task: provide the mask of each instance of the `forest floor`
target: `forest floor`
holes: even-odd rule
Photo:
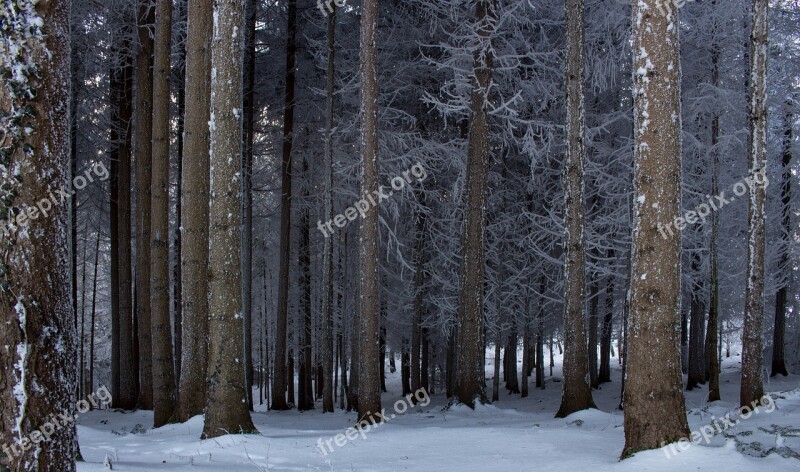
[[[111,459],[113,470],[145,472],[158,471],[218,471],[223,472],[258,471],[504,471],[676,471],[800,471],[800,375],[772,379],[766,386],[777,408],[763,408],[745,420],[734,413],[738,396],[740,359],[737,352],[723,362],[721,381],[722,402],[707,403],[705,386],[685,394],[691,431],[697,431],[730,413],[730,423],[716,422],[724,431],[683,451],[671,447],[640,453],[620,463],[619,458],[624,442],[622,411],[617,410],[620,394],[620,369],[613,358],[613,381],[593,393],[598,410],[580,412],[562,420],[553,417],[560,403],[560,359],[556,359],[555,377],[546,377],[546,389],[540,390],[531,385],[528,399],[506,393],[501,382],[501,401],[472,410],[462,406],[445,411],[446,397],[437,391],[425,407],[424,401],[368,433],[340,437],[341,448],[331,441],[355,423],[356,413],[321,414],[321,403],[311,412],[265,412],[262,405],[252,417],[262,435],[236,435],[200,441],[203,424],[200,416],[184,424],[152,429],[152,412],[140,411],[131,413],[95,411],[80,416],[78,430],[82,454],[86,461],[78,465],[78,472],[105,470],[104,459]],[[400,374],[387,371],[387,392],[382,399],[388,416],[400,398]],[[492,367],[487,361],[487,377],[491,377]]]

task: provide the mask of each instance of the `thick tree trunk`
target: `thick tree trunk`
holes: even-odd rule
[[[4,82],[0,90],[0,146],[4,150],[0,156],[0,214],[16,220],[16,225],[0,232],[1,271],[0,280],[0,345],[5,346],[0,363],[0,469],[8,471],[75,472],[76,430],[73,420],[76,379],[75,319],[71,304],[71,271],[68,206],[53,204],[48,213],[30,212],[51,197],[54,188],[70,189],[70,92],[70,4],[62,0],[35,3],[28,0],[17,0],[2,6],[4,47],[19,47],[19,54],[8,55],[10,62],[1,64]],[[56,415],[68,416],[46,444],[26,440]],[[34,15],[41,19],[41,26],[36,26]],[[10,69],[24,75],[21,80]],[[27,127],[34,129],[32,133],[22,132]]]
[[[297,0],[288,0],[288,12],[286,58],[286,76],[284,100],[283,132],[281,174],[282,187],[281,194],[281,218],[278,305],[275,339],[275,380],[273,389],[272,410],[288,410],[293,399],[286,403],[287,382],[294,382],[287,375],[287,338],[291,228],[292,172],[292,152],[294,128],[294,106],[297,17]]]
[[[565,76],[567,103],[567,128],[568,144],[564,170],[565,200],[565,295],[563,385],[561,405],[555,416],[565,417],[577,411],[595,407],[589,382],[587,343],[585,336],[585,241],[583,220],[584,194],[583,171],[585,155],[584,137],[585,129],[583,81],[584,31],[584,0],[566,0],[567,52]]]
[[[244,0],[231,0],[215,4],[213,36],[211,45],[212,67],[211,95],[210,150],[212,168],[209,211],[209,338],[208,403],[206,408],[203,437],[211,438],[223,435],[256,432],[249,412],[242,359],[244,325],[241,312],[242,308],[240,243],[241,239],[240,191],[242,116],[242,35],[244,8]]]
[[[476,31],[479,41],[473,54],[473,74],[471,97],[471,118],[468,139],[466,181],[465,186],[466,200],[462,241],[462,258],[460,274],[461,279],[458,315],[458,343],[454,392],[458,402],[474,408],[476,401],[482,403],[487,401],[484,389],[485,375],[484,368],[483,313],[485,260],[485,212],[490,143],[489,90],[492,79],[494,61],[491,41],[496,22],[495,9],[495,0],[477,0],[476,5]]]
[[[378,358],[379,302],[378,249],[379,244],[378,211],[373,209],[360,219],[359,238],[359,282],[360,286],[358,318],[359,332],[359,360],[358,421],[371,423],[381,421],[380,375]],[[361,194],[369,195],[378,190],[378,155],[377,119],[378,103],[377,65],[377,46],[378,0],[365,0],[362,4],[361,19],[360,67],[361,85],[360,110],[361,120],[361,161],[362,171]]]
[[[191,0],[188,6],[188,22],[186,62],[186,95],[184,153],[182,157],[181,193],[182,209],[182,288],[183,312],[182,355],[177,420],[183,422],[204,411],[208,399],[207,375],[209,360],[208,308],[209,230],[208,202],[209,198],[209,146],[211,43],[213,16],[213,2],[209,0]]]
[[[136,58],[136,124],[135,147],[136,186],[136,316],[138,327],[139,398],[137,403],[140,409],[153,410],[153,381],[152,358],[150,286],[150,259],[151,179],[153,100],[153,40],[151,33],[155,20],[155,5],[149,0],[139,0],[138,25],[138,48]]]
[[[742,371],[740,395],[740,407],[752,407],[753,403],[759,404],[764,394],[762,375],[763,367],[762,336],[764,312],[765,238],[767,112],[766,95],[768,31],[768,0],[753,0],[750,62],[749,107],[750,136],[749,143],[750,177],[754,180],[749,192],[748,223],[748,244],[742,346]]]
[[[176,399],[169,301],[169,204],[170,122],[170,70],[172,3],[168,1],[159,1],[156,6],[155,49],[153,91],[152,144],[152,196],[150,233],[151,273],[150,296],[152,323],[148,328],[152,330],[152,397],[154,413],[154,428],[166,425],[174,413]]]
[[[665,238],[663,228],[672,224],[681,209],[681,128],[680,89],[681,81],[679,29],[677,4],[670,0],[669,9],[659,8],[658,0],[635,0],[633,4],[633,50],[640,52],[634,55],[634,133],[635,137],[633,238],[630,283],[630,313],[624,394],[625,422],[625,445],[622,458],[643,450],[656,448],[689,436],[682,385],[680,358],[681,261],[680,252],[680,234],[670,234]]]

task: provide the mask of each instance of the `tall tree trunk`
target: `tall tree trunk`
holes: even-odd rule
[[[240,244],[241,238],[240,191],[242,116],[242,35],[244,8],[244,0],[232,0],[215,4],[213,36],[211,44],[212,68],[211,94],[210,151],[212,168],[209,210],[209,338],[208,403],[206,407],[203,437],[210,438],[228,434],[252,433],[257,431],[250,416],[245,389],[245,375],[242,361],[244,324],[242,319],[241,262]]]
[[[587,350],[585,335],[585,241],[583,219],[584,194],[583,171],[585,155],[585,126],[583,80],[584,33],[584,0],[566,0],[567,50],[565,75],[567,102],[567,127],[568,145],[564,168],[565,200],[565,296],[563,382],[561,404],[556,416],[565,417],[577,411],[595,407],[589,382]]]
[[[358,421],[372,423],[383,420],[380,415],[381,407],[380,373],[378,360],[379,314],[379,302],[378,249],[379,242],[378,219],[378,211],[374,209],[361,218],[359,232],[359,282],[360,286],[358,318],[359,330],[359,358]],[[378,103],[377,65],[377,46],[378,0],[363,0],[361,15],[360,73],[361,79],[360,107],[361,125],[361,161],[362,171],[361,194],[369,195],[378,190],[378,155],[377,119]]]
[[[152,323],[147,328],[152,330],[152,379],[154,418],[154,428],[167,424],[174,412],[176,399],[169,302],[169,204],[170,122],[169,110],[170,102],[170,70],[172,2],[164,0],[157,3],[156,12],[154,75],[153,84],[152,156],[151,212],[150,233],[151,273],[150,296]]]
[[[242,164],[243,171],[242,208],[242,238],[241,242],[242,260],[242,292],[244,327],[244,349],[243,356],[245,367],[245,384],[249,409],[253,411],[253,402],[252,387],[254,383],[252,318],[253,305],[252,298],[253,259],[252,248],[253,217],[252,202],[252,179],[253,159],[255,79],[255,29],[258,0],[246,0],[245,13],[245,47],[243,72],[244,76],[243,105],[244,116]]]
[[[299,260],[300,284],[299,283],[300,298],[299,302],[302,319],[298,326],[300,330],[298,334],[298,365],[299,369],[298,386],[298,410],[302,411],[314,409],[313,379],[314,375],[312,357],[312,346],[313,340],[312,336],[311,275],[311,255],[309,215],[309,209],[306,207],[301,209],[300,223]],[[308,161],[304,158],[302,164],[302,176],[306,179],[309,175]],[[303,201],[308,201],[308,191],[304,188],[302,197]]]
[[[413,306],[411,337],[411,391],[415,392],[419,391],[422,385],[422,375],[420,354],[421,354],[422,335],[421,331],[422,313],[424,301],[425,261],[425,253],[424,249],[425,241],[425,232],[426,214],[421,211],[417,214],[416,223],[416,242],[415,255],[416,259],[414,281],[414,288],[415,294]]]
[[[182,357],[177,418],[181,423],[204,412],[208,396],[208,387],[206,381],[209,359],[208,297],[209,241],[209,147],[211,44],[213,17],[213,0],[191,0],[188,6],[188,21],[186,61],[186,105],[185,114],[184,153],[182,157],[181,193],[182,209],[182,269],[183,308]]]
[[[768,28],[768,0],[753,0],[750,62],[749,117],[750,126],[749,155],[750,165],[749,174],[753,182],[749,191],[748,224],[748,245],[745,296],[745,305],[742,340],[742,371],[740,397],[741,407],[759,403],[764,394],[762,375],[763,366],[762,337],[764,310],[765,239],[766,162],[767,109],[766,96]]]
[[[706,333],[706,366],[708,374],[709,388],[709,402],[721,400],[719,382],[720,368],[718,351],[719,313],[718,245],[719,212],[714,212],[712,216],[712,224],[710,248],[710,289],[709,312]],[[712,151],[712,186],[710,195],[719,195],[719,151],[717,147],[719,142],[720,120],[719,116],[716,112],[712,118],[712,133],[711,137]],[[719,84],[719,46],[715,40],[712,44],[712,83],[716,88]],[[716,38],[717,25],[714,21],[712,36]],[[717,1],[712,0],[712,9],[716,9]]]
[[[624,399],[625,417],[625,445],[622,458],[643,450],[656,448],[689,436],[682,385],[680,358],[681,261],[680,254],[680,233],[662,239],[664,226],[671,225],[681,209],[681,126],[680,89],[681,81],[679,29],[677,3],[671,0],[669,9],[659,8],[658,0],[635,0],[633,4],[633,50],[641,52],[634,55],[634,132],[635,138],[632,261],[630,276],[630,311]]]
[[[322,352],[321,356],[323,369],[323,413],[334,412],[334,376],[333,333],[333,236],[326,233],[324,241],[323,260],[323,273],[322,288],[323,292],[322,309]],[[324,160],[323,164],[324,174],[324,211],[323,216],[327,222],[333,219],[333,151],[332,132],[334,124],[333,108],[334,104],[335,70],[335,44],[336,10],[334,3],[331,12],[327,20],[327,55],[325,133]]]
[[[471,118],[468,139],[466,181],[465,185],[466,199],[462,245],[461,279],[458,314],[458,342],[454,394],[458,402],[474,408],[476,401],[484,404],[487,400],[484,389],[485,373],[484,369],[483,314],[485,259],[485,213],[490,141],[489,90],[493,73],[494,60],[491,42],[496,23],[495,0],[478,0],[476,4],[475,25],[479,42],[473,53],[473,72],[471,98]]]
[[[101,231],[98,228],[95,248],[94,267],[92,295],[92,304],[90,320],[89,360],[88,358],[89,367],[87,383],[87,391],[93,391],[94,387],[94,361],[95,341],[94,343],[96,321],[97,293],[98,266],[100,242]]]
[[[588,328],[587,353],[589,377],[591,386],[594,390],[599,387],[598,376],[598,324],[599,292],[599,285],[598,276],[596,273],[592,275],[590,285],[589,307]]]
[[[788,377],[788,372],[786,367],[784,350],[788,289],[792,280],[792,276],[790,254],[792,237],[794,233],[791,222],[791,185],[792,171],[791,167],[792,157],[793,130],[794,116],[791,110],[792,102],[787,99],[784,126],[782,173],[781,191],[783,232],[782,237],[785,246],[781,262],[783,270],[787,275],[787,279],[776,294],[776,300],[771,369],[771,376],[783,375]]]
[[[529,392],[528,382],[530,365],[531,361],[530,356],[531,347],[530,342],[529,324],[526,319],[523,323],[523,358],[522,373],[521,394],[521,398],[524,398],[528,396]]]
[[[510,332],[504,358],[505,362],[504,366],[505,366],[504,370],[506,374],[506,384],[505,386],[509,394],[520,394],[517,364],[518,339],[516,322],[514,322]]]
[[[70,221],[69,207],[55,204],[46,212],[42,203],[52,197],[53,188],[70,189],[70,36],[69,29],[70,3],[62,0],[35,3],[28,0],[16,0],[2,5],[4,54],[8,61],[0,65],[3,81],[0,91],[0,183],[0,214],[17,224],[0,232],[0,320],[0,345],[4,346],[0,364],[0,469],[13,471],[74,472],[77,447],[75,423],[65,419],[45,444],[26,440],[41,426],[53,421],[51,416],[66,415],[68,420],[75,413],[74,398],[76,383],[76,330],[70,285],[72,274],[69,233]],[[18,54],[7,54],[8,48],[18,48]]]
[[[291,406],[286,402],[287,381],[294,382],[291,378],[287,378],[287,337],[290,249],[291,239],[292,155],[294,119],[294,110],[297,16],[297,0],[288,0],[288,12],[286,58],[286,79],[284,101],[283,132],[281,174],[282,185],[281,196],[281,215],[278,307],[275,340],[275,380],[273,389],[272,410],[287,410]]]
[[[690,305],[689,348],[687,390],[692,390],[698,386],[705,383],[706,374],[705,355],[706,346],[705,345],[705,309],[703,301],[700,298],[704,296],[705,290],[704,283],[701,280],[692,287],[692,297]],[[693,272],[696,273],[700,270],[700,258],[698,254],[693,255],[692,266]]]
[[[119,358],[120,365],[119,370],[120,381],[119,390],[119,407],[126,410],[134,410],[138,395],[136,389],[138,374],[134,349],[134,332],[132,306],[131,235],[131,159],[133,96],[133,66],[130,50],[130,38],[126,26],[122,52],[123,56],[120,77],[119,123],[122,127],[119,145],[118,164],[117,222],[118,240],[117,262],[118,278]]]
[[[139,390],[138,407],[147,410],[153,410],[153,386],[150,287],[150,256],[151,183],[153,112],[153,40],[151,33],[155,20],[155,4],[149,0],[139,0],[138,25],[138,48],[136,56],[136,124],[135,147],[136,182],[136,316],[138,327],[139,357]]]
[[[173,331],[175,386],[181,385],[182,360],[183,343],[182,339],[183,335],[182,270],[182,237],[181,233],[182,211],[182,168],[184,153],[185,112],[186,94],[186,35],[182,34],[179,40],[180,45],[178,62],[179,66],[177,98],[177,114],[176,118],[177,132],[176,140],[177,154],[177,161],[175,178],[176,186],[175,193],[177,197],[175,204],[176,221],[174,238],[173,297],[174,333]],[[182,0],[177,3],[179,10],[179,31],[185,31],[188,11],[188,0]]]

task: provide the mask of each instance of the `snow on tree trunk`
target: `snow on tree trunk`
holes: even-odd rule
[[[634,205],[630,297],[630,310],[624,397],[625,419],[625,443],[623,458],[642,450],[657,448],[689,435],[682,386],[680,350],[681,267],[680,250],[680,232],[663,238],[658,228],[671,224],[681,209],[681,127],[680,92],[681,80],[677,4],[671,0],[664,9],[658,0],[633,0],[634,138]]]
[[[566,86],[568,146],[564,168],[565,202],[565,305],[564,328],[564,378],[561,405],[556,417],[565,417],[577,411],[595,407],[589,382],[588,361],[585,328],[585,242],[583,222],[584,191],[583,172],[585,153],[585,126],[583,85],[584,15],[584,0],[566,0],[567,33]]]
[[[256,431],[249,413],[242,356],[243,350],[243,333],[240,238],[241,234],[240,194],[241,188],[242,86],[242,49],[244,5],[243,0],[229,0],[215,4],[211,53],[211,77],[210,156],[211,167],[210,178],[209,227],[209,338],[208,403],[206,408],[203,437],[212,438],[227,434],[251,433]]]
[[[763,347],[762,338],[764,306],[765,246],[766,156],[767,112],[766,97],[768,28],[768,0],[754,0],[752,10],[752,28],[751,35],[749,108],[750,133],[749,144],[750,176],[754,184],[749,186],[748,237],[745,300],[742,341],[742,371],[740,397],[741,407],[750,406],[754,402],[758,403],[764,394],[762,375],[763,365]]]
[[[181,227],[183,232],[181,261],[183,313],[182,355],[179,393],[178,420],[183,422],[203,412],[207,402],[208,334],[208,237],[209,159],[210,61],[210,50],[213,4],[212,0],[192,0],[188,5],[188,22],[186,62],[185,146],[182,161],[181,189],[182,213]]]
[[[68,202],[66,196],[56,194],[57,190],[69,192],[70,129],[69,125],[70,79],[69,3],[62,0],[39,1],[13,0],[0,4],[0,29],[4,41],[0,49],[0,182],[0,218],[15,222],[0,233],[0,308],[3,321],[0,325],[0,441],[0,469],[13,471],[70,472],[75,471],[76,437],[73,397],[76,383],[75,328],[71,306]],[[40,426],[52,421],[51,415],[64,419],[47,443],[41,442]]]

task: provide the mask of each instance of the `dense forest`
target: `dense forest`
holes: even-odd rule
[[[800,461],[800,302],[800,177],[800,2],[792,0],[1,0],[0,22],[0,471],[181,470],[528,470],[541,466],[607,470],[795,469]]]

